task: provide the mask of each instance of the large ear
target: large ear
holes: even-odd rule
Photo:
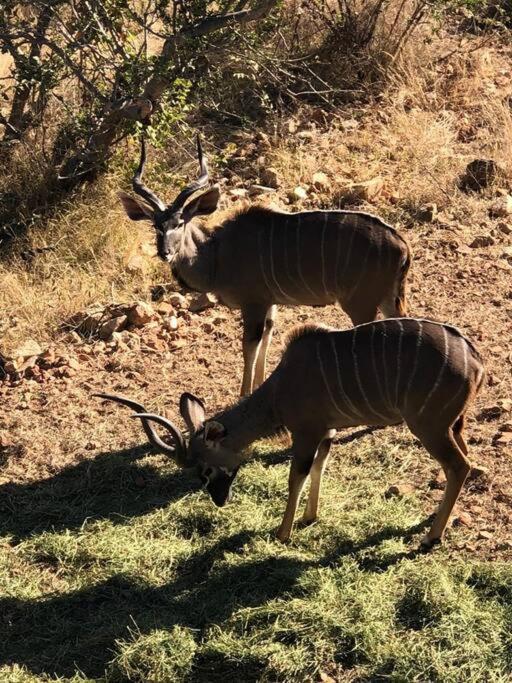
[[[205,418],[205,408],[203,403],[200,399],[185,391],[180,398],[180,412],[187,425],[187,427],[192,435],[196,432],[203,426]]]
[[[193,200],[187,204],[182,213],[183,219],[185,223],[189,222],[194,216],[211,214],[216,210],[220,197],[220,189],[218,185],[216,185],[201,194]]]
[[[146,220],[153,221],[154,217],[154,211],[143,202],[123,192],[119,192],[118,195],[129,218],[135,221]]]
[[[221,423],[211,420],[213,421],[207,421],[204,426],[204,438],[205,442],[213,445],[219,442],[226,434],[226,428]]]

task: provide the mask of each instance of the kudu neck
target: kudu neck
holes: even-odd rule
[[[212,236],[199,225],[192,222],[175,230],[175,250],[171,262],[172,269],[179,279],[191,289],[200,292],[212,291],[215,257],[215,251]]]
[[[275,410],[274,401],[274,383],[272,375],[251,395],[242,399],[234,406],[216,415],[213,419],[223,424],[226,429],[225,446],[230,449],[240,453],[240,460],[244,460],[243,451],[256,440],[274,435],[279,429],[280,423]]]

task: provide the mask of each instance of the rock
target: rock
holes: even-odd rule
[[[242,199],[247,197],[248,193],[247,189],[243,188],[233,188],[229,190],[228,194],[233,197],[237,199]]]
[[[415,215],[417,219],[423,222],[432,222],[436,219],[438,212],[438,208],[436,203],[429,203],[419,208]]]
[[[305,141],[312,141],[315,135],[316,134],[312,131],[300,131],[297,135],[298,138]]]
[[[488,469],[484,466],[479,465],[472,466],[467,480],[475,480],[484,476],[488,475]]]
[[[169,297],[169,303],[175,308],[181,309],[182,308],[186,308],[187,304],[187,298],[178,292],[174,292]]]
[[[493,439],[493,445],[499,447],[507,447],[512,445],[512,432],[504,432],[499,431],[495,435]]]
[[[454,518],[452,522],[453,526],[463,526],[470,527],[472,524],[472,518],[470,514],[466,512],[462,512]]]
[[[34,356],[38,356],[44,352],[39,344],[39,343],[32,339],[28,339],[21,345],[14,350],[9,356],[10,358],[17,359],[22,359],[28,358]]]
[[[481,248],[491,246],[495,244],[494,238],[489,235],[481,235],[476,237],[470,245],[471,248]]]
[[[167,302],[161,301],[163,302],[160,302],[154,307],[157,313],[161,315],[162,317],[166,317],[172,315],[174,311],[174,310],[171,304]]]
[[[92,310],[90,311],[80,312],[72,317],[68,322],[70,326],[74,327],[76,332],[81,334],[82,336],[89,337],[96,333],[103,316],[103,310]]]
[[[394,497],[401,497],[405,495],[409,495],[415,491],[415,487],[409,484],[400,484],[396,485],[391,485],[384,494],[387,499]]]
[[[292,191],[288,192],[288,197],[290,201],[295,202],[307,199],[307,193],[306,189],[300,186],[296,186]]]
[[[144,272],[146,268],[146,264],[144,258],[139,254],[135,254],[130,257],[126,264],[126,268],[128,272],[134,274]]]
[[[315,188],[320,191],[327,191],[330,187],[330,180],[328,176],[323,172],[319,171],[319,172],[314,173],[312,179],[312,183]]]
[[[164,323],[164,327],[170,331],[175,331],[178,329],[179,323],[178,319],[174,316],[170,316]]]
[[[125,326],[127,322],[127,315],[121,315],[113,318],[102,324],[98,331],[99,336],[103,341],[109,340],[114,332],[120,332]]]
[[[192,300],[189,306],[189,312],[195,313],[203,311],[207,309],[215,306],[216,300],[214,296],[209,293],[203,293],[199,295],[199,296]]]
[[[496,227],[501,232],[506,235],[511,235],[512,233],[512,227],[508,224],[504,222],[499,222]]]
[[[493,534],[490,532],[485,530],[481,530],[478,534],[478,539],[481,540],[490,540],[493,538]]]
[[[501,258],[509,259],[512,258],[512,246],[507,246],[509,247],[504,247],[503,251],[501,255]]]
[[[136,327],[142,327],[148,323],[153,319],[155,314],[153,309],[147,302],[139,301],[126,310],[128,323]]]
[[[494,218],[505,218],[512,215],[512,195],[507,195],[500,198],[494,202],[489,208],[489,215]]]
[[[349,189],[349,197],[355,200],[371,202],[380,196],[384,188],[384,181],[382,177],[378,176],[370,180],[364,182],[353,184]]]
[[[494,160],[480,159],[475,159],[469,163],[459,181],[459,188],[465,192],[472,191],[478,192],[492,184],[500,172],[500,167]]]
[[[63,341],[70,344],[77,344],[82,343],[82,339],[79,334],[75,331],[71,331],[63,337]]]
[[[500,424],[500,428],[499,428],[501,432],[512,432],[512,422],[508,422],[501,425]]]
[[[270,194],[276,192],[275,188],[265,186],[257,184],[249,185],[248,192],[250,197],[263,194]]]
[[[273,167],[269,167],[261,170],[260,174],[260,178],[262,185],[272,188],[278,189],[281,183],[279,174],[277,170]]]

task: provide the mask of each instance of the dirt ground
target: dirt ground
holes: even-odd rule
[[[175,419],[180,392],[188,390],[203,398],[210,414],[237,399],[241,378],[240,315],[218,305],[198,314],[176,309],[179,325],[171,340],[159,337],[161,325],[153,323],[138,331],[142,347],[136,350],[101,342],[59,342],[55,349],[57,360],[40,378],[0,382],[3,409],[0,419],[0,485],[8,498],[9,484],[41,480],[72,464],[97,457],[100,452],[134,446],[144,441],[140,427],[129,419],[127,411],[102,404],[90,396],[94,391],[122,392]],[[457,510],[466,514],[455,521],[467,526],[466,541],[461,550],[487,558],[512,557],[512,440],[507,441],[512,419],[507,401],[512,395],[512,353],[510,345],[512,326],[512,265],[500,256],[511,239],[504,236],[492,247],[468,248],[480,231],[479,226],[438,224],[416,224],[413,229],[403,231],[412,246],[414,257],[409,297],[410,315],[428,317],[457,325],[474,341],[484,357],[489,378],[471,412],[467,428],[472,463],[485,470],[467,482]],[[348,327],[348,318],[335,307],[320,308],[281,308],[270,354],[270,368],[274,367],[281,352],[283,339],[293,325],[310,321],[321,322],[338,327]],[[436,465],[425,454],[413,469],[413,481],[429,512],[444,486]]]

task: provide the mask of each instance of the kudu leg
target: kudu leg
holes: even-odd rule
[[[308,524],[313,522],[317,519],[318,513],[319,498],[321,489],[322,476],[328,461],[330,449],[334,438],[334,434],[322,441],[319,447],[314,461],[310,471],[310,490],[304,514],[302,519],[303,523]]]
[[[292,530],[297,509],[305,482],[314,460],[318,447],[320,439],[313,439],[309,437],[302,437],[294,436],[294,440],[292,450],[292,460],[289,477],[289,487],[288,498],[286,507],[282,522],[277,533],[277,538],[283,543],[289,540]]]
[[[247,396],[252,392],[254,385],[255,365],[264,332],[266,315],[269,307],[263,306],[249,306],[242,309],[243,331],[243,338],[242,343],[244,364],[243,377],[241,391],[241,396]]]
[[[277,312],[277,305],[272,305],[268,311],[265,320],[263,335],[256,362],[255,372],[254,373],[253,390],[262,384],[265,378],[266,372],[266,359],[269,346],[271,342],[275,320]]]
[[[421,439],[424,446],[429,452],[441,465],[445,473],[447,482],[443,498],[439,506],[431,529],[421,542],[423,546],[430,547],[434,544],[441,541],[452,511],[471,468],[469,463],[458,443],[454,433],[450,429],[449,433],[435,438],[431,436],[427,439]]]

